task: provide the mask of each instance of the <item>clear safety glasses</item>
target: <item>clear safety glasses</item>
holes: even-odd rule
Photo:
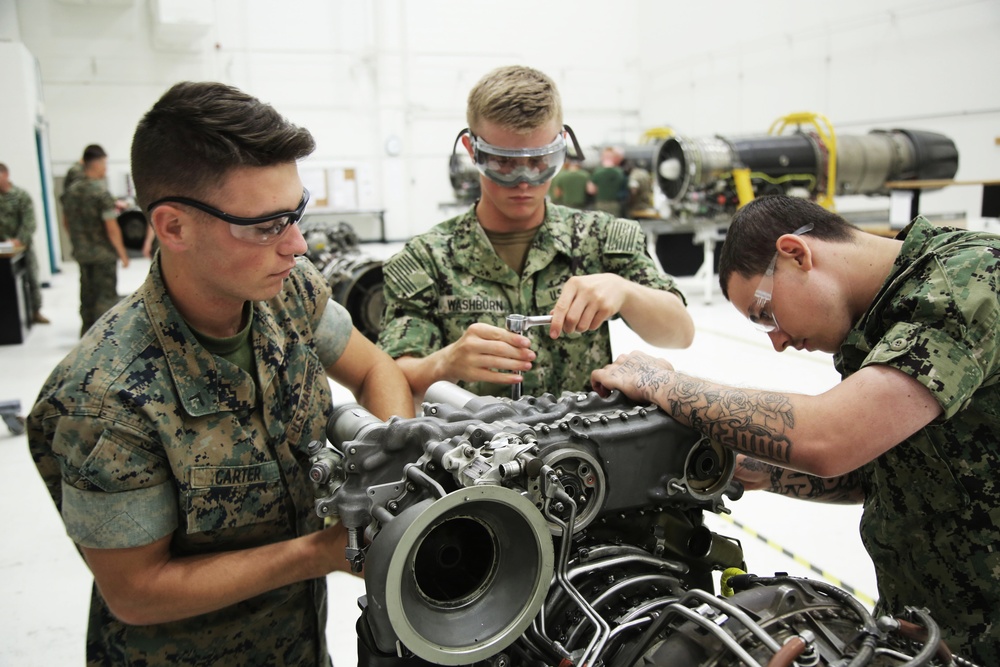
[[[559,171],[565,162],[568,147],[565,134],[570,136],[576,156],[582,160],[583,154],[572,130],[568,125],[564,125],[563,129],[549,145],[533,148],[502,148],[488,143],[474,134],[467,128],[462,130],[456,139],[453,149],[453,155],[462,136],[468,133],[473,151],[473,160],[479,172],[495,183],[504,187],[514,187],[522,183],[526,183],[532,186],[542,185],[553,178]]]
[[[773,286],[773,278],[779,253],[776,251],[754,293],[754,298],[748,310],[747,317],[754,327],[763,332],[770,333],[780,329],[773,312],[771,305]],[[810,222],[791,233],[795,235],[803,235],[812,230],[814,225]]]
[[[280,212],[257,217],[242,217],[229,214],[197,200],[184,197],[165,197],[155,201],[147,207],[147,213],[151,213],[155,207],[168,203],[175,203],[190,206],[228,223],[232,237],[261,245],[269,245],[275,243],[291,225],[296,224],[302,217],[310,195],[307,189],[303,188],[302,199],[295,210]]]

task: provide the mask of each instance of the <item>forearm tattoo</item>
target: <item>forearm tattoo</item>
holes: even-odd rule
[[[740,459],[737,477],[747,480],[758,480],[753,488],[765,488],[772,492],[792,497],[842,503],[863,502],[863,492],[858,471],[831,478],[823,478],[785,468],[791,463],[793,442],[788,432],[796,426],[794,408],[788,396],[777,392],[738,389],[687,376],[665,368],[643,357],[632,357],[621,363],[613,372],[635,387],[644,398],[655,403],[680,422],[689,425],[717,441],[747,455]]]
[[[732,388],[629,360],[620,367],[624,374],[632,375],[636,387],[649,399],[664,408],[669,414],[721,443],[732,447],[755,458],[782,464],[790,463],[793,444],[787,433],[795,424],[794,412],[788,397],[780,393]]]
[[[769,482],[765,489],[774,493],[800,499],[849,504],[863,502],[863,493],[860,482],[860,476],[856,471],[832,478],[824,478],[806,474],[747,457],[741,457],[737,464],[737,477],[755,477],[767,475]]]
[[[860,477],[857,471],[851,472],[837,477],[823,478],[795,471],[777,469],[778,474],[772,473],[771,481],[772,491],[783,495],[810,500],[818,500],[831,503],[856,503],[864,501],[860,481]]]

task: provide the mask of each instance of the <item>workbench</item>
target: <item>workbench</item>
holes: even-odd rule
[[[9,252],[0,252],[0,344],[19,344],[24,342],[31,324],[31,316],[34,311],[28,281],[27,257],[22,249]]]

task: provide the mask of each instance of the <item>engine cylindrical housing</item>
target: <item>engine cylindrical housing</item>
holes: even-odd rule
[[[958,150],[949,138],[936,133],[916,130],[875,130],[864,136],[840,135],[836,142],[836,181],[831,188],[828,182],[830,148],[816,134],[800,132],[788,135],[769,135],[727,138],[720,136],[705,138],[670,137],[658,148],[656,172],[658,185],[669,200],[679,200],[694,193],[723,189],[733,169],[743,167],[750,169],[757,195],[787,191],[790,187],[805,188],[812,193],[826,190],[838,195],[859,194],[885,194],[885,182],[898,180],[954,178],[958,167]]]

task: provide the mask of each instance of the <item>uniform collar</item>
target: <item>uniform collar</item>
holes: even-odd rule
[[[516,285],[521,279],[503,261],[494,250],[476,215],[476,203],[468,211],[458,218],[453,233],[453,250],[455,263],[473,275],[494,282]],[[567,209],[546,203],[546,214],[534,240],[523,271],[523,276],[526,277],[549,265],[558,254],[571,256],[573,224],[570,217],[563,214]]]
[[[936,226],[923,216],[918,216],[896,235],[896,240],[901,240],[903,244],[885,281],[866,311],[857,321],[834,358],[835,367],[843,373],[846,366],[856,369],[871,350],[872,341],[883,335],[881,313],[890,303],[903,283],[916,271],[922,270],[923,265],[920,259],[940,246],[954,240],[953,229]]]
[[[198,342],[190,327],[177,310],[165,288],[157,254],[152,264],[149,275],[137,293],[143,301],[155,335],[162,350],[179,399],[185,411],[195,417],[227,411],[243,412],[253,410],[257,401],[257,389],[250,375],[230,364],[222,364]],[[255,302],[251,338],[261,388],[270,386],[283,357],[281,342],[284,337],[267,302]]]

